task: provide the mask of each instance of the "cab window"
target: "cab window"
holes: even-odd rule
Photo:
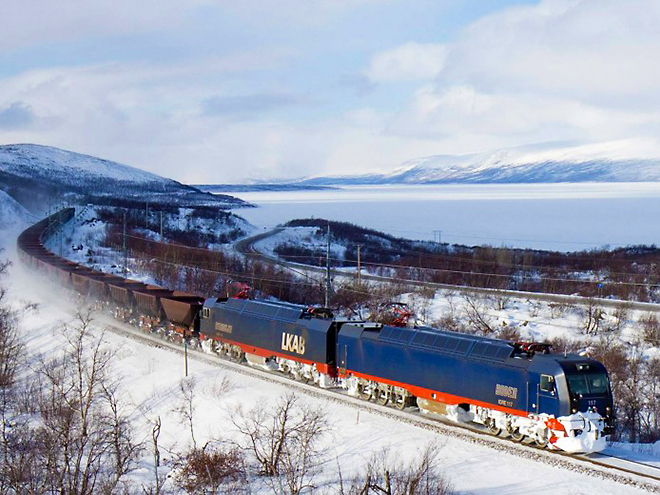
[[[210,318],[210,308],[206,307],[202,309],[202,318]]]
[[[606,375],[602,373],[587,373],[583,374],[576,374],[567,376],[569,388],[573,394],[579,396],[593,394],[606,394],[608,391],[608,380]]]
[[[546,392],[550,392],[554,391],[554,377],[550,375],[543,375],[542,373],[540,380],[540,390]]]

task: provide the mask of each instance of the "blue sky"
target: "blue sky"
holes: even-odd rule
[[[551,141],[606,142],[656,138],[659,120],[660,72],[655,61],[660,53],[660,2],[648,0],[562,0],[528,1],[460,0],[410,1],[382,0],[243,0],[140,0],[72,0],[65,2],[4,0],[0,6],[0,18],[11,20],[0,33],[0,143],[32,142],[64,148],[126,163],[185,182],[221,183],[323,174],[389,171],[407,160],[435,154],[462,154]]]

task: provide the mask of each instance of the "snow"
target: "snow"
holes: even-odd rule
[[[479,153],[459,155],[436,155],[409,160],[393,171],[386,173],[333,177],[315,177],[302,180],[301,184],[339,185],[354,184],[413,184],[436,183],[512,183],[583,182],[587,181],[606,182],[640,182],[660,180],[660,142],[656,139],[631,139],[617,141],[583,144],[559,143],[543,143]]]
[[[29,221],[33,217],[27,210],[4,191],[0,190],[0,231],[5,230],[10,230],[13,228],[19,227]]]
[[[70,177],[71,182],[83,176],[90,178],[105,178],[120,181],[128,181],[140,184],[159,182],[171,185],[174,181],[131,167],[114,162],[52,147],[30,144],[0,145],[0,170],[20,176],[29,177],[49,176],[53,174]]]
[[[430,443],[441,445],[440,461],[444,471],[458,491],[485,494],[519,494],[534,493],[543,494],[596,492],[603,494],[631,494],[640,492],[630,487],[496,451],[486,447],[465,442],[372,413],[361,411],[333,402],[300,394],[300,399],[311,406],[323,408],[332,422],[333,431],[325,440],[324,449],[327,455],[317,482],[336,479],[337,465],[341,467],[342,474],[346,480],[374,453],[385,447],[392,449],[400,459],[410,458]],[[179,400],[178,389],[184,370],[182,356],[168,351],[150,347],[106,331],[104,338],[108,346],[120,350],[114,365],[128,398],[139,438],[148,439],[151,433],[150,421],[160,416],[163,424],[160,442],[166,472],[171,466],[172,452],[186,451],[190,443],[190,433],[173,410]],[[259,404],[271,404],[288,392],[288,387],[255,378],[190,358],[190,376],[196,383],[195,431],[199,445],[213,439],[238,440],[238,435],[230,419],[231,412],[238,403],[247,409]],[[56,322],[71,322],[72,305],[53,299],[53,292],[42,283],[31,279],[17,266],[13,272],[14,279],[25,283],[12,286],[11,296],[16,300],[26,298],[39,301],[41,310],[25,317],[20,325],[28,337],[28,346],[31,352],[56,352],[64,343],[62,336],[55,330]],[[152,478],[152,454],[147,450],[132,478],[138,484],[148,484]],[[269,488],[257,486],[256,493],[270,493]],[[35,292],[29,288],[43,286],[44,292]],[[229,391],[217,394],[226,388],[226,383],[230,383]],[[97,324],[94,331],[101,331],[102,325]]]
[[[327,248],[327,241],[326,234],[323,230],[316,227],[291,227],[266,238],[256,243],[260,251],[270,256],[277,257],[274,251],[277,246],[286,244],[293,245],[299,245],[311,250],[325,253]],[[331,241],[330,246],[331,258],[343,259],[347,246]]]

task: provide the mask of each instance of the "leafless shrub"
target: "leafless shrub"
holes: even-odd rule
[[[449,481],[439,468],[438,457],[440,448],[435,444],[431,444],[417,457],[409,463],[405,464],[399,460],[396,454],[387,449],[382,450],[374,455],[365,466],[360,469],[364,474],[356,477],[345,485],[340,475],[340,483],[339,494],[344,495],[368,495],[372,494],[387,495],[449,495],[455,493]]]
[[[594,298],[588,298],[585,305],[581,309],[581,311],[583,318],[581,325],[582,332],[587,335],[597,335],[602,328],[606,314],[604,310],[597,302]]]
[[[453,314],[446,312],[437,320],[432,323],[432,327],[458,332],[465,333],[469,333],[467,329],[459,319]]]
[[[268,477],[267,482],[276,493],[285,493],[296,495],[307,489],[314,489],[313,480],[322,457],[320,443],[330,428],[325,414],[321,409],[299,404],[297,397],[292,393],[280,398],[273,409],[266,409],[262,404],[248,411],[237,409],[232,415],[232,421],[245,440],[241,447],[250,453],[256,462],[261,475]]]
[[[627,303],[617,307],[612,314],[614,321],[611,330],[618,332],[620,332],[629,320],[632,307],[630,303]]]
[[[222,376],[221,378],[208,385],[206,389],[206,394],[216,399],[224,396],[230,393],[237,388],[237,384],[226,376]]]
[[[44,360],[31,378],[39,391],[35,394],[34,415],[22,415],[15,411],[9,411],[12,416],[11,421],[20,427],[7,429],[7,421],[3,422],[2,451],[2,469],[8,475],[9,491],[17,493],[55,493],[80,494],[111,493],[121,485],[123,477],[132,470],[141,446],[134,442],[131,426],[116,383],[112,380],[111,365],[114,354],[102,345],[103,336],[95,337],[89,332],[90,319],[88,315],[80,315],[77,327],[64,330],[68,343],[62,353]]]
[[[249,493],[249,488],[246,467],[242,451],[237,448],[225,450],[219,447],[214,448],[208,443],[202,450],[194,448],[177,463],[177,470],[174,480],[176,485],[188,493],[211,495],[222,493],[232,494]]]
[[[0,388],[10,387],[13,384],[15,376],[24,347],[16,326],[16,313],[5,304],[6,289],[0,285]],[[0,262],[0,276],[4,275],[9,266],[9,262]]]
[[[513,342],[517,342],[521,341],[521,336],[520,331],[516,327],[509,325],[502,325],[497,332],[497,338]]]
[[[654,313],[649,313],[639,318],[638,323],[641,327],[641,334],[644,341],[645,342],[655,347],[660,346],[660,322]]]
[[[538,317],[543,306],[543,304],[539,301],[533,300],[535,301],[529,300],[527,300],[531,317]]]
[[[475,333],[486,335],[493,334],[495,330],[493,321],[488,312],[488,307],[484,297],[478,295],[465,292],[463,295],[464,303],[463,308],[469,323],[476,331]]]
[[[427,323],[431,315],[432,303],[435,297],[436,291],[433,289],[423,287],[415,290],[410,297],[410,304],[411,312],[416,315],[418,320],[425,324]]]
[[[568,312],[574,308],[574,306],[570,304],[566,303],[549,303],[548,306],[550,310],[552,319],[557,319],[562,317]]]
[[[568,354],[578,353],[584,350],[588,343],[578,339],[573,339],[567,338],[563,336],[548,339],[547,342],[551,345],[553,352]]]
[[[491,299],[494,309],[499,310],[505,310],[509,305],[511,300],[511,296],[499,290],[494,292],[494,293],[490,299]]]

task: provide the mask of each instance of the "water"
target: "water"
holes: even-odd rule
[[[316,191],[251,192],[231,193],[260,207],[251,209],[239,209],[234,211],[256,226],[270,228],[292,219],[313,217],[350,222],[401,237],[461,244],[523,247],[569,251],[640,244],[660,244],[660,228],[657,219],[660,208],[660,183],[584,183],[576,184],[456,185],[406,186],[368,186]]]

